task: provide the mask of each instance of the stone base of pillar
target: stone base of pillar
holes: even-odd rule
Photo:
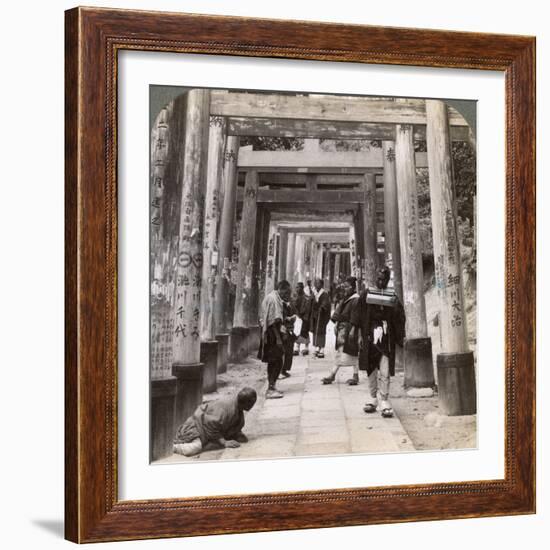
[[[404,379],[404,384],[406,388],[433,388],[435,384],[433,362],[431,338],[426,338],[406,339],[403,348],[405,378]]]
[[[442,353],[437,356],[438,387],[439,395],[439,400],[442,412],[450,416],[467,415],[471,415],[476,413],[476,382],[473,351],[459,353]]]
[[[230,361],[238,363],[245,361],[248,355],[248,337],[249,331],[248,327],[232,327],[230,335]]]
[[[260,346],[261,332],[261,326],[249,326],[248,345],[248,349],[249,353],[256,355],[258,351]]]
[[[156,461],[165,458],[173,454],[173,442],[176,428],[175,423],[176,379],[173,378],[158,380],[152,380],[151,385],[151,413],[150,424],[151,428],[150,440],[151,444],[150,449],[150,461]]]
[[[202,387],[204,393],[208,393],[216,391],[217,387],[217,374],[218,352],[218,340],[208,340],[206,341],[202,341],[200,345],[200,361],[204,364],[203,375],[203,383]]]
[[[218,342],[218,353],[217,372],[218,374],[223,373],[227,371],[227,366],[229,355],[229,333],[224,333],[222,334],[217,334],[216,339]]]
[[[404,351],[403,346],[397,345],[396,344],[395,353],[395,368],[396,372],[403,372],[404,370]]]
[[[204,367],[203,363],[185,364],[175,363],[172,367],[172,374],[177,378],[176,387],[175,428],[176,430],[187,418],[193,414],[195,410],[202,401],[203,393],[202,387],[203,385],[203,371]]]

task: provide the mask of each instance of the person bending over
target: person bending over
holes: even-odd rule
[[[175,453],[187,456],[195,456],[204,450],[208,444],[215,444],[227,448],[235,448],[248,441],[242,430],[245,424],[244,411],[249,411],[255,404],[257,397],[256,391],[249,387],[245,387],[236,394],[201,404],[195,411],[178,429],[175,436],[173,449]]]

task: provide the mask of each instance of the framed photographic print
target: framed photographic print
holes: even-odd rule
[[[516,514],[534,512],[535,281],[534,38],[527,37],[85,8],[66,12],[66,537],[76,543]]]

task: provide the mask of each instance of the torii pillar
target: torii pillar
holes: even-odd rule
[[[384,221],[385,243],[385,258],[386,264],[390,267],[394,290],[400,301],[403,303],[403,292],[401,262],[401,252],[399,232],[399,215],[395,160],[395,141],[383,141],[382,144],[384,179]],[[404,366],[403,350],[402,346],[396,346],[396,368],[402,370]]]
[[[170,323],[170,319],[163,318],[161,323],[155,322],[162,317],[155,313],[156,306],[151,306],[151,336],[150,340],[151,352],[151,393],[150,410],[151,434],[150,459],[154,461],[173,455],[173,443],[175,428],[176,379],[171,374],[171,360],[160,353],[161,346],[172,341],[173,335],[165,336],[159,326],[164,321]],[[160,262],[168,239],[163,238],[162,208],[163,204],[166,168],[170,144],[173,136],[173,113],[176,102],[172,102],[162,109],[154,123],[151,134],[152,147],[151,152],[151,225],[150,233],[152,258],[151,267],[151,279],[156,278],[162,280],[171,267]],[[173,316],[168,300],[160,310],[167,317]]]
[[[354,222],[350,226],[349,235],[350,257],[350,275],[358,278],[357,255],[357,239],[355,227]],[[339,270],[336,270],[337,275],[339,274]],[[358,288],[355,289],[358,290]]]
[[[258,173],[254,171],[247,171],[246,176],[242,212],[237,279],[233,325],[230,338],[230,355],[236,361],[241,362],[245,360],[248,355],[248,340],[252,301],[251,299],[254,244],[256,228],[257,202],[257,195],[259,183]]]
[[[284,280],[286,277],[287,253],[288,241],[288,230],[284,228],[280,228],[279,233],[278,261],[277,278],[276,276],[277,282]]]
[[[329,244],[324,243],[322,248],[323,252],[323,272],[322,276],[324,283],[324,287],[327,292],[330,290],[330,251]]]
[[[231,264],[236,207],[238,172],[237,166],[239,146],[239,136],[228,136],[223,161],[223,179],[221,188],[220,200],[222,207],[220,222],[218,244],[218,271],[216,283],[214,317],[216,335],[214,336],[218,342],[218,372],[225,372],[227,368],[229,351],[229,328],[232,315],[229,298],[231,279]]]
[[[366,173],[364,177],[363,189],[364,193],[363,215],[364,247],[365,283],[367,287],[374,288],[376,285],[376,273],[378,261],[377,240],[376,198],[376,183],[375,174],[371,173]]]
[[[276,259],[277,231],[277,225],[273,222],[271,222],[269,228],[265,275],[265,290],[264,294],[265,296],[275,289],[276,268],[275,263]]]
[[[323,243],[317,241],[316,246],[316,255],[315,274],[315,278],[323,279],[323,270],[324,252],[324,248]]]
[[[202,400],[203,365],[200,361],[200,318],[203,254],[203,235],[204,195],[206,184],[206,167],[209,126],[209,110],[210,94],[208,90],[194,89],[187,92],[187,105],[185,119],[185,131],[181,193],[181,209],[177,257],[176,286],[172,374],[177,378],[176,399],[176,428],[191,415]]]
[[[293,280],[295,272],[296,264],[296,234],[293,230],[288,232],[287,247],[286,274],[285,279],[292,285]]]
[[[254,241],[254,249],[252,261],[251,286],[249,310],[249,323],[248,348],[250,351],[259,349],[261,336],[261,331],[259,323],[260,315],[260,291],[263,286],[260,282],[265,260],[264,253],[267,243],[267,233],[269,225],[269,212],[264,208],[258,208],[256,218],[256,227]]]
[[[396,131],[395,154],[399,220],[403,286],[403,302],[406,318],[406,336],[404,347],[405,387],[432,388],[435,383],[433,369],[431,340],[428,336],[424,292],[423,270],[419,230],[415,156],[412,125],[397,125]]]
[[[206,185],[205,208],[203,242],[203,257],[201,303],[201,322],[200,326],[201,340],[201,360],[204,364],[203,391],[208,392],[216,391],[217,385],[218,347],[214,315],[216,283],[219,257],[218,238],[219,203],[226,135],[226,119],[222,117],[210,117],[210,124],[208,150],[208,161],[206,175]]]
[[[476,386],[473,351],[468,350],[466,317],[464,305],[461,261],[456,216],[456,205],[454,191],[450,137],[446,104],[440,100],[426,100],[427,128],[427,143],[435,268],[439,302],[439,322],[442,351],[437,357],[439,397],[443,412],[450,415],[462,415],[476,413]]]

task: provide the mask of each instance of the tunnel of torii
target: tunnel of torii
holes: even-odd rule
[[[469,359],[452,167],[451,140],[474,140],[466,120],[442,100],[431,100],[228,92],[223,90],[191,89],[161,110],[151,130],[151,278],[154,290],[166,298],[152,307],[152,459],[171,454],[173,430],[193,412],[205,392],[215,391],[217,374],[226,370],[229,362],[236,362],[257,351],[260,337],[259,311],[263,297],[283,278],[294,284],[320,277],[328,287],[339,273],[353,274],[369,286],[375,286],[375,268],[385,262],[392,270],[392,283],[406,313],[406,338],[402,358],[406,386],[425,387],[434,386],[432,347],[427,327],[415,168],[428,167],[430,191],[435,271],[439,303],[439,325],[443,363]],[[240,147],[240,138],[247,136],[305,138],[302,151],[254,151],[251,146]],[[320,149],[320,139],[379,140],[383,146],[359,152],[327,152]],[[459,384],[450,383],[448,401],[460,403],[464,398]],[[427,153],[415,153],[414,140],[426,140]]]

